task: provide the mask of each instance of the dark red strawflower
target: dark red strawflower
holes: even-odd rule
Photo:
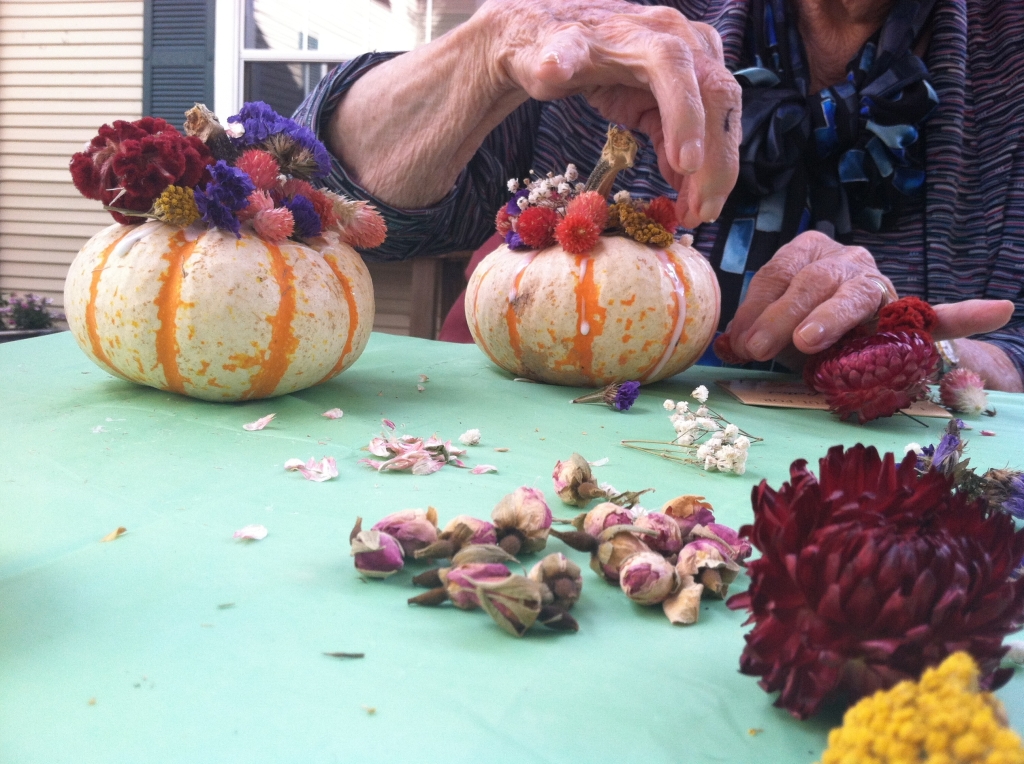
[[[548,207],[529,207],[518,216],[517,230],[524,243],[531,248],[542,249],[554,243],[554,231],[559,221],[559,217],[555,210]]]
[[[880,417],[890,416],[927,395],[927,381],[939,362],[939,356],[932,343],[930,335],[917,331],[892,331],[842,341],[828,350],[811,358],[804,367],[804,382],[825,396],[830,408],[843,419],[855,418],[861,424]]]
[[[651,201],[647,208],[643,211],[646,216],[664,228],[672,234],[678,227],[678,221],[676,215],[674,203],[666,197],[662,196],[656,198]]]
[[[919,475],[914,452],[897,465],[891,452],[881,459],[875,449],[857,445],[847,451],[836,445],[820,463],[820,481],[801,459],[790,467],[791,481],[775,491],[764,480],[752,493],[755,524],[739,529],[762,554],[748,565],[750,589],[728,600],[729,608],[750,610],[753,625],[740,659],[741,673],[761,677],[759,684],[767,692],[781,692],[775,703],[800,719],[813,715],[827,699],[842,695],[854,700],[907,679],[916,680],[924,669],[961,650],[971,653],[991,688],[1003,684],[1011,673],[998,668],[1006,649],[1002,638],[1024,625],[1024,580],[1009,580],[1015,565],[1024,555],[1024,530],[1016,531],[1011,517],[1001,512],[989,513],[983,500],[970,501],[961,493],[953,493],[952,479],[933,470]]]
[[[171,184],[193,188],[207,177],[206,166],[214,160],[205,144],[195,136],[186,137],[163,119],[145,117],[132,122],[119,120],[102,126],[85,151],[74,154],[69,168],[76,188],[87,198],[101,200],[104,204],[142,212],[148,212],[156,198]],[[123,224],[139,223],[139,218],[111,212],[114,219]]]

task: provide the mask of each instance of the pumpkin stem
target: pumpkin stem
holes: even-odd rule
[[[617,174],[622,170],[633,166],[638,147],[637,141],[629,130],[609,123],[606,143],[602,150],[600,160],[586,181],[584,191],[596,191],[603,197],[608,197]]]

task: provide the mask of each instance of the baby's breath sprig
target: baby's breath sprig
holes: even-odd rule
[[[692,411],[689,402],[667,399],[663,405],[676,432],[676,438],[671,441],[637,440],[622,440],[624,446],[672,460],[699,465],[706,471],[730,472],[741,475],[745,472],[749,448],[753,442],[764,440],[741,429],[707,406],[709,391],[704,385],[700,385],[690,395],[700,405]]]

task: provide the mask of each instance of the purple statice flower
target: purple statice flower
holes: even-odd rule
[[[527,246],[517,232],[509,230],[505,237],[506,245],[511,249],[526,248]]]
[[[313,174],[314,178],[324,177],[330,173],[331,169],[330,155],[322,142],[318,140],[312,130],[295,122],[291,119],[283,118],[284,127],[283,132],[304,148],[308,150],[313,154],[318,167],[317,171]]]
[[[952,475],[955,468],[959,461],[962,448],[962,442],[958,434],[948,432],[942,436],[939,443],[935,448],[931,460],[932,468],[948,476]]]
[[[529,196],[529,189],[521,189],[515,193],[506,205],[506,211],[509,216],[518,216],[522,211],[518,205],[518,199]]]
[[[298,238],[310,238],[319,236],[322,230],[321,220],[312,203],[305,195],[297,194],[290,199],[284,201],[283,205],[291,211],[294,221],[294,236]]]
[[[259,101],[245,103],[238,114],[227,118],[228,123],[241,123],[245,130],[244,135],[235,140],[242,145],[247,146],[259,143],[267,139],[270,135],[282,132],[285,128],[284,122],[285,118],[278,114],[274,109],[264,102]]]
[[[622,411],[628,411],[640,395],[640,383],[637,381],[628,381],[621,384],[616,391],[611,405],[617,410]]]
[[[213,179],[203,188],[196,188],[194,193],[196,205],[204,221],[211,226],[230,231],[240,238],[240,223],[236,213],[248,205],[248,197],[256,188],[246,173],[229,165],[223,160],[219,160],[208,168]]]
[[[1007,493],[1007,497],[1003,504],[1004,509],[1018,519],[1024,519],[1024,473],[1018,473],[1009,482]]]

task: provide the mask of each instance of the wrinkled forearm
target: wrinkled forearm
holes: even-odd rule
[[[527,94],[502,75],[498,66],[499,56],[493,49],[497,37],[490,34],[486,12],[479,12],[466,23],[433,42],[381,64],[362,76],[344,96],[331,118],[327,134],[328,146],[352,177],[371,194],[393,206],[408,209],[425,208],[439,202],[447,193],[488,134],[527,98]]]
[[[1017,369],[1005,351],[992,343],[967,339],[955,340],[955,346],[960,360],[959,365],[972,370],[980,375],[988,389],[1010,392],[1024,392],[1024,384]]]

